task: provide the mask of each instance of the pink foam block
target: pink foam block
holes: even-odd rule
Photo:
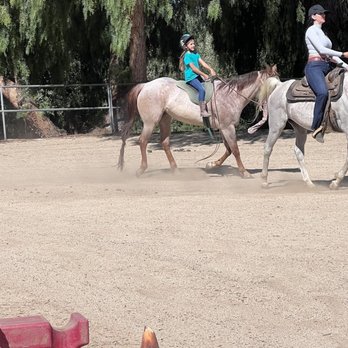
[[[53,328],[45,318],[41,316],[37,316],[18,318],[4,319],[0,319],[0,348],[78,348],[87,345],[89,342],[89,329],[88,320],[78,313],[71,314],[69,322],[64,328],[60,329]]]

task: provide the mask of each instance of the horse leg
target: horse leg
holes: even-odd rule
[[[171,120],[172,120],[170,116],[166,114],[164,114],[161,119],[161,120],[159,124],[160,128],[160,139],[162,147],[166,155],[170,165],[170,167],[173,172],[177,169],[177,165],[174,158],[170,148],[170,136],[171,132],[170,128]]]
[[[225,157],[227,158],[228,151],[230,150],[234,156],[236,160],[239,172],[242,178],[250,178],[251,174],[246,170],[241,160],[239,148],[237,142],[236,131],[234,125],[231,124],[231,125],[226,128],[222,129],[221,131],[226,142],[225,144],[227,150],[225,154],[221,159]],[[226,146],[227,143],[228,146]]]
[[[304,148],[307,138],[307,130],[291,122],[292,125],[294,129],[296,137],[296,141],[294,149],[295,155],[298,161],[303,179],[307,186],[311,187],[315,187],[315,186],[311,180],[309,174],[305,165],[304,156],[304,152],[305,154]]]
[[[263,167],[261,175],[262,181],[262,187],[267,188],[269,184],[268,181],[268,174],[269,162],[271,154],[273,150],[274,145],[278,139],[285,126],[285,123],[282,127],[274,129],[269,128],[269,133],[266,140],[264,147],[264,152]]]
[[[330,187],[330,189],[334,190],[338,189],[339,186],[344,177],[347,172],[348,168],[348,145],[347,148],[347,155],[346,160],[343,166],[339,171],[339,172],[335,174],[335,180],[332,181],[329,187]]]
[[[210,169],[222,166],[222,165],[227,158],[231,155],[231,150],[226,142],[224,138],[223,137],[223,141],[226,148],[226,150],[222,157],[221,156],[218,160],[210,162],[207,163],[206,166],[207,169]]]
[[[155,125],[153,124],[144,124],[144,125],[143,129],[139,138],[139,142],[141,153],[141,164],[139,168],[136,172],[136,176],[138,177],[142,175],[148,167],[147,158],[147,152],[146,154],[147,149],[147,145],[153,131]]]

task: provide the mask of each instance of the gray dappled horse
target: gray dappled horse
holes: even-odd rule
[[[199,106],[191,102],[186,92],[176,86],[177,80],[166,77],[162,77],[146,83],[136,85],[128,94],[128,120],[122,131],[122,145],[119,158],[118,167],[122,170],[124,166],[124,153],[126,142],[138,112],[143,122],[143,128],[139,140],[141,152],[141,164],[137,172],[138,176],[144,173],[148,166],[147,159],[147,144],[156,125],[160,127],[160,141],[170,164],[170,169],[175,170],[177,166],[170,148],[170,126],[172,119],[194,125],[203,125]],[[260,71],[255,71],[232,78],[225,82],[214,80],[214,93],[211,105],[211,113],[217,116],[212,118],[211,122],[213,129],[219,129],[226,149],[224,155],[216,161],[206,164],[209,168],[221,166],[232,152],[235,157],[241,177],[250,177],[241,160],[236,135],[236,126],[238,125],[241,113],[244,108],[258,92],[260,87],[265,80],[272,76],[277,76],[277,69],[275,65]]]
[[[304,156],[304,150],[308,132],[311,128],[313,117],[314,102],[304,102],[288,103],[287,98],[287,92],[290,86],[295,80],[290,80],[282,82],[275,78],[269,78],[264,84],[260,90],[260,94],[264,96],[259,103],[267,102],[268,114],[269,133],[264,146],[264,154],[263,167],[261,176],[263,179],[263,187],[268,187],[268,170],[270,157],[273,147],[288,121],[294,129],[296,138],[294,151],[299,164],[303,179],[308,186],[314,187],[305,165]],[[345,133],[348,141],[348,72],[344,73],[343,91],[341,97],[336,101],[331,101],[331,107],[336,115],[336,121],[339,129]],[[335,174],[335,178],[330,185],[330,189],[337,189],[346,174],[348,167],[348,152],[347,154],[346,161],[341,169]]]

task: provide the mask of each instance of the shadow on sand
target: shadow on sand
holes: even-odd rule
[[[190,146],[210,145],[215,144],[222,143],[221,135],[219,131],[214,131],[214,139],[211,139],[209,135],[206,131],[202,130],[202,132],[195,132],[173,133],[171,136],[171,147],[174,149],[178,149]],[[260,130],[255,134],[251,135],[244,131],[237,132],[237,141],[244,141],[250,144],[258,142],[265,142],[268,134],[268,129],[264,130]],[[149,147],[153,150],[161,150],[162,148],[160,144],[160,135],[157,133],[153,133],[149,142]],[[295,138],[294,130],[284,130],[281,135],[279,139],[288,139]],[[134,146],[138,145],[138,136],[131,136],[127,141],[128,145]],[[119,136],[111,136],[101,138],[103,141],[112,140],[119,140],[122,138]]]

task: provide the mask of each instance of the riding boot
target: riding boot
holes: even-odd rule
[[[200,109],[200,113],[202,118],[210,117],[211,115],[207,112],[206,103],[207,102],[201,101],[199,103]]]
[[[319,126],[312,134],[312,137],[316,140],[321,143],[324,143],[324,128],[323,126]]]
[[[199,103],[200,109],[200,114],[203,120],[203,123],[205,127],[209,130],[211,129],[211,126],[209,118],[211,116],[207,111],[206,107],[206,103],[204,101],[200,101]]]
[[[312,136],[314,139],[321,143],[324,143],[324,135],[327,127],[329,116],[330,111],[331,107],[331,103],[330,94],[326,103],[325,109],[323,115],[323,119],[320,126],[313,131]]]

